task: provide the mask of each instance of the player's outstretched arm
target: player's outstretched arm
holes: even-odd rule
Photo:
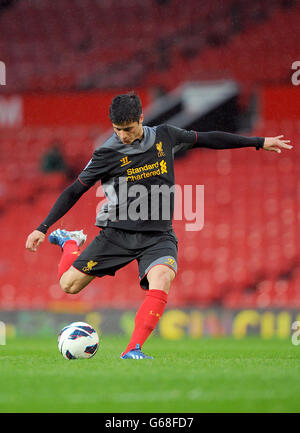
[[[289,144],[290,140],[283,139],[284,135],[279,135],[281,136],[271,137],[265,137],[263,148],[265,150],[270,151],[274,151],[278,153],[281,153],[281,149],[291,149],[294,147],[293,146]]]
[[[200,132],[194,131],[189,131],[169,125],[164,125],[168,133],[174,143],[174,153],[181,151],[183,149],[202,147],[220,150],[223,149],[230,149],[251,147],[255,147],[257,150],[262,149],[279,153],[281,153],[281,149],[292,149],[293,146],[290,145],[290,140],[283,139],[283,134],[275,137],[254,137],[244,136],[233,133],[229,133],[221,131]]]
[[[26,247],[30,252],[35,252],[39,246],[44,240],[48,229],[57,221],[70,210],[79,199],[89,188],[77,179],[77,180],[63,191],[56,201],[54,205],[46,218],[41,225],[29,235],[26,242]]]
[[[274,137],[251,137],[235,134],[218,131],[213,131],[211,132],[195,132],[196,136],[196,141],[193,147],[205,147],[215,149],[231,149],[238,148],[255,147],[257,150],[262,149],[266,150],[273,151],[280,153],[281,149],[291,149],[290,140],[283,139],[283,135],[278,136]]]

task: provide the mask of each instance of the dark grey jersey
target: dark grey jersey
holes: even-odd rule
[[[258,150],[264,146],[264,137],[247,137],[218,131],[206,132],[187,131],[170,125],[161,125],[154,127],[143,126],[144,134],[142,140],[137,140],[129,145],[124,145],[115,133],[102,145],[96,149],[91,159],[76,181],[61,193],[45,220],[37,229],[46,234],[49,227],[62,217],[79,199],[90,187],[100,180],[107,200],[97,216],[96,223],[99,227],[112,227],[136,231],[163,231],[171,229],[174,206],[174,155],[178,151],[187,150],[193,147],[204,147],[214,149],[228,149],[248,147],[254,147]]]
[[[144,134],[142,140],[137,140],[129,145],[124,145],[115,134],[95,151],[91,160],[79,176],[79,180],[86,186],[91,186],[100,179],[107,201],[101,209],[97,216],[96,225],[100,227],[112,227],[137,231],[163,231],[171,229],[174,206],[174,152],[183,146],[190,147],[196,142],[196,133],[192,131],[187,131],[167,125],[152,127],[143,126]]]

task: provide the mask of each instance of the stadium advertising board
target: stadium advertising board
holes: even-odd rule
[[[300,312],[295,310],[277,310],[273,309],[263,310],[250,309],[238,310],[216,309],[170,309],[166,310],[154,333],[167,340],[179,340],[187,337],[196,340],[205,337],[222,337],[231,336],[240,339],[253,335],[259,336],[264,339],[276,338],[285,339],[290,338],[295,328],[293,324],[300,320]],[[135,311],[129,310],[110,310],[71,312],[19,311],[1,311],[0,316],[1,322],[6,325],[6,337],[40,335],[38,336],[55,335],[66,324],[75,321],[82,321],[90,323],[102,335],[108,334],[121,335],[130,335],[134,326]]]

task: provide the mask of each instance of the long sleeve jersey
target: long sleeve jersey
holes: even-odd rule
[[[172,229],[172,220],[174,209],[175,178],[174,171],[174,155],[180,150],[200,147],[216,149],[227,149],[249,147],[262,148],[264,144],[264,137],[248,137],[216,131],[212,132],[203,132],[189,131],[165,124],[153,127],[143,126],[143,138],[130,144],[123,144],[115,133],[103,144],[95,150],[91,159],[73,184],[68,187],[59,197],[47,217],[37,229],[46,234],[49,227],[62,217],[79,199],[84,193],[98,181],[101,181],[103,190],[107,200],[98,213],[95,224],[99,227],[112,227],[125,230],[138,231],[163,231]]]

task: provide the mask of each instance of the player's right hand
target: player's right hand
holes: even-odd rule
[[[38,246],[45,240],[45,234],[37,230],[34,230],[28,237],[26,243],[26,247],[29,251],[33,252],[37,251]]]

